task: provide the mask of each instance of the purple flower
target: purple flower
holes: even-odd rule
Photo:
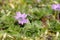
[[[52,4],[52,9],[55,10],[60,10],[60,4]]]
[[[28,19],[26,17],[28,16],[24,13],[22,14],[19,12],[17,12],[15,18],[18,22],[18,23],[24,25],[22,24],[28,23]]]

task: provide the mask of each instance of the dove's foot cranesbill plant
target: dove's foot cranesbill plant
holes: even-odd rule
[[[0,40],[60,40],[60,0],[0,0]]]
[[[51,6],[55,13],[56,14],[54,14],[57,19],[60,20],[60,16],[59,18],[60,14],[59,16],[60,12],[59,13],[60,9],[60,4],[52,4],[52,6]],[[57,15],[57,16],[56,17],[56,15]]]
[[[16,14],[15,18],[18,22],[18,23],[22,25],[29,22],[29,20],[27,18],[27,14],[23,13],[22,15],[20,12],[16,12]]]

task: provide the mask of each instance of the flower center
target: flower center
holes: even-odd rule
[[[21,17],[19,17],[19,20],[22,21],[24,19]]]

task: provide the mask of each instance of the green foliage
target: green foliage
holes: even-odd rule
[[[5,33],[8,33],[6,34],[7,36],[5,37],[5,40],[31,40],[28,38],[35,39],[35,37],[38,37],[37,40],[38,40],[38,38],[40,38],[41,37],[41,39],[39,39],[39,40],[43,40],[43,39],[45,40],[44,38],[47,38],[45,37],[46,35],[48,36],[47,34],[50,34],[50,33],[48,33],[49,30],[54,31],[52,32],[52,35],[54,35],[53,32],[56,32],[56,33],[59,32],[60,33],[60,22],[59,22],[60,20],[57,19],[57,16],[60,13],[53,10],[52,11],[51,4],[53,4],[53,2],[56,3],[57,2],[58,3],[60,2],[60,0],[56,0],[56,2],[52,0],[42,0],[38,3],[37,0],[17,0],[17,1],[16,0],[0,0],[0,34],[1,36],[0,37],[1,40],[4,39],[3,37],[5,35]],[[16,12],[20,11],[21,13],[26,13],[29,16],[27,18],[29,19],[29,23],[26,24],[22,26],[22,25],[18,24],[17,20],[14,17],[16,15]],[[60,40],[60,34],[55,34],[55,36],[53,39],[56,37],[56,35],[59,35],[57,38],[58,40]],[[27,39],[24,39],[25,37],[27,37]],[[56,15],[55,15],[55,12],[56,12]],[[13,38],[10,37],[12,36]],[[49,21],[48,23],[47,21]],[[8,35],[10,35],[9,37]],[[48,15],[51,15],[51,16]],[[51,16],[53,16],[51,17]],[[54,18],[54,17],[56,17]],[[47,25],[49,25],[47,26]],[[46,31],[46,30],[48,30]],[[44,36],[42,37],[42,36]]]

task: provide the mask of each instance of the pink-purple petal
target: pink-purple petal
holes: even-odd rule
[[[16,15],[19,16],[21,15],[21,12],[16,12]]]
[[[22,21],[18,21],[18,23],[23,25],[25,23]]]
[[[22,13],[22,17],[25,18],[28,16],[24,13],[23,15]]]
[[[27,23],[29,22],[28,19],[23,19],[25,20],[22,22]]]
[[[17,19],[18,21],[19,17],[15,16],[14,16],[16,20]]]

